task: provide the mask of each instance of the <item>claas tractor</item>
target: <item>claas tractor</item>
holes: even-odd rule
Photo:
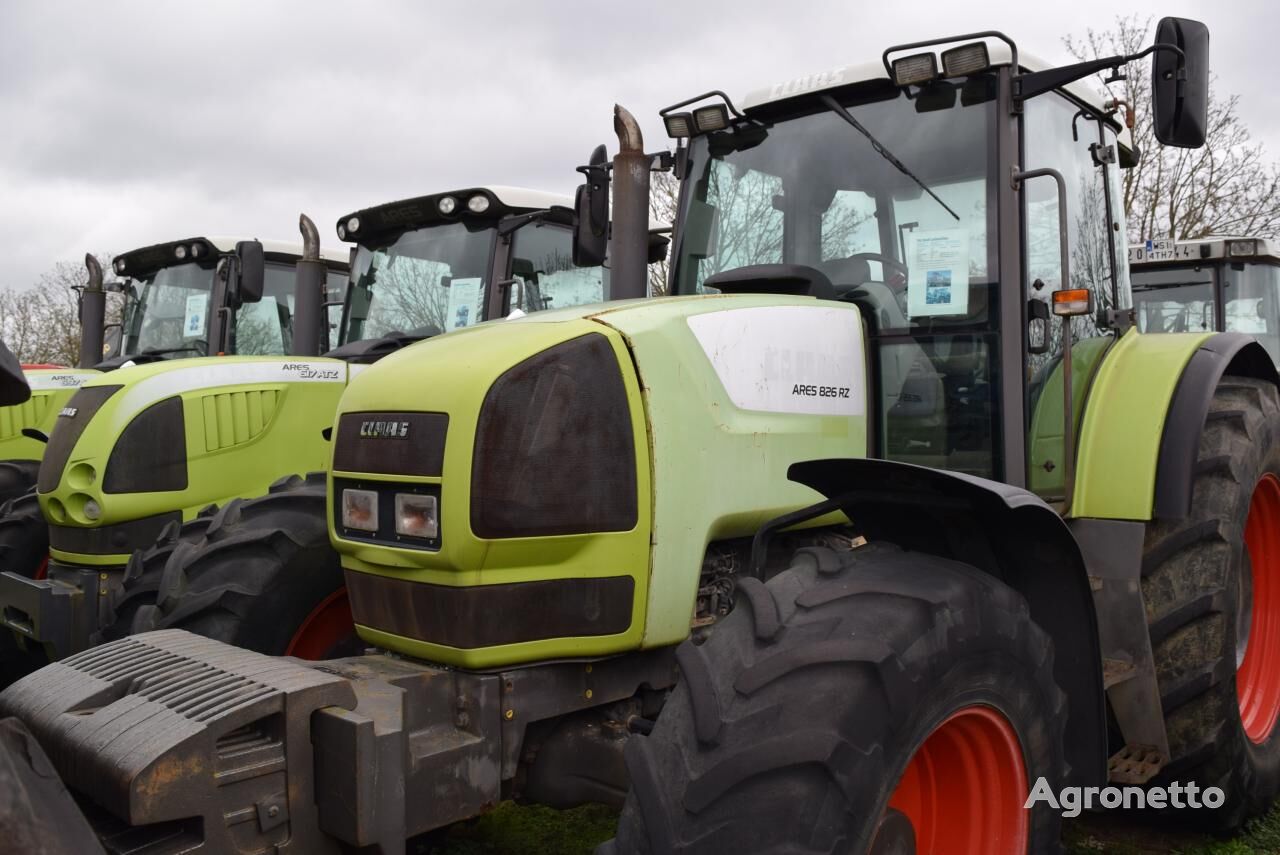
[[[324,300],[311,264],[301,270],[287,307],[294,315],[290,340],[281,341],[274,302],[259,337],[270,338],[276,349],[244,347],[251,319],[241,316],[233,328],[239,348],[222,357],[123,368],[84,385],[59,418],[40,472],[39,503],[48,522],[51,558],[45,579],[10,566],[0,580],[3,623],[26,647],[58,659],[98,642],[142,630],[179,626],[261,652],[323,658],[355,643],[340,565],[328,544],[322,473],[329,459],[329,429],[340,394],[356,371],[410,342],[510,314],[603,299],[606,280],[602,267],[574,267],[571,200],[536,191],[507,187],[481,187],[424,196],[360,210],[339,218],[337,236],[353,244],[345,297]],[[337,347],[329,350],[327,311],[342,310]],[[280,265],[280,313],[294,285],[292,271]],[[312,224],[303,219],[305,243],[319,245]],[[192,297],[171,299],[179,314]],[[183,344],[176,327],[169,348]]]
[[[1274,362],[1280,364],[1280,246],[1267,237],[1210,237],[1186,240],[1154,239],[1129,247],[1137,325],[1145,332],[1184,332],[1229,331],[1252,335],[1263,345]]]
[[[1058,848],[1059,811],[1043,800],[1025,808],[1031,788],[1194,780],[1224,795],[1196,818],[1229,830],[1269,803],[1280,784],[1274,528],[1280,508],[1280,409],[1274,365],[1256,341],[1234,333],[1144,335],[1134,327],[1118,172],[1133,160],[1120,121],[1080,80],[1152,55],[1155,128],[1166,145],[1203,145],[1209,33],[1199,22],[1165,18],[1145,52],[1053,69],[1021,55],[1008,37],[990,32],[890,47],[881,61],[783,82],[734,103],[717,91],[662,111],[675,155],[646,155],[635,119],[617,112],[620,149],[611,166],[593,160],[577,201],[580,258],[608,235],[614,285],[642,282],[648,170],[669,163],[681,180],[668,297],[563,309],[440,335],[388,355],[347,384],[333,426],[326,512],[364,654],[317,663],[269,657],[175,630],[137,634],[52,664],[0,693],[8,769],[33,816],[6,826],[112,852],[147,845],[150,852],[405,852],[406,842],[510,798],[561,806],[596,800],[623,805],[617,836],[599,852],[864,852],[1041,853]]]

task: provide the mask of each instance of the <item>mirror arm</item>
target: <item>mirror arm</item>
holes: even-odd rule
[[[1018,101],[1023,101],[1060,87],[1093,74],[1110,69],[1117,69],[1157,51],[1171,51],[1181,56],[1185,55],[1183,51],[1175,45],[1164,43],[1156,43],[1132,55],[1118,55],[1020,75],[1014,78],[1014,98]]]

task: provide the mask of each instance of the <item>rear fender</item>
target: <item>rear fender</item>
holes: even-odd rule
[[[787,476],[835,500],[864,537],[967,563],[1003,581],[1027,599],[1032,619],[1053,638],[1055,648],[1054,677],[1070,699],[1066,738],[1070,785],[1098,784],[1106,780],[1107,739],[1100,650],[1095,611],[1084,557],[1064,521],[1044,501],[1028,491],[980,478],[889,461],[864,459],[831,459],[792,464]]]

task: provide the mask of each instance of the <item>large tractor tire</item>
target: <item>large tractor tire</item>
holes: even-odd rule
[[[154,605],[142,605],[129,625],[132,632],[178,628],[269,655],[290,655],[308,659],[325,659],[359,652],[341,567],[328,539],[324,473],[313,473],[304,478],[292,475],[273,484],[267,495],[248,500],[234,499],[216,511],[199,543],[177,546],[164,564]]]
[[[35,489],[39,466],[39,461],[17,460],[2,460],[0,464],[0,503],[16,498]]]
[[[1216,390],[1200,441],[1190,516],[1182,520],[1150,523],[1145,539],[1142,584],[1172,758],[1160,778],[1222,788],[1226,798],[1220,809],[1184,812],[1189,820],[1225,830],[1235,829],[1248,817],[1263,810],[1280,791],[1280,739],[1275,722],[1280,711],[1280,399],[1274,384],[1243,377],[1224,377]]]
[[[1034,782],[1043,776],[1056,794],[1065,774],[1063,738],[1067,699],[1053,681],[1053,642],[1031,621],[1025,601],[1008,587],[967,565],[873,543],[850,552],[811,547],[798,551],[789,568],[765,584],[749,577],[740,581],[736,609],[699,645],[691,638],[676,650],[681,679],[648,737],[633,737],[624,750],[632,786],[615,837],[597,853],[799,853],[932,852],[1024,855],[1058,850],[1060,816],[1044,801],[1023,809]]]

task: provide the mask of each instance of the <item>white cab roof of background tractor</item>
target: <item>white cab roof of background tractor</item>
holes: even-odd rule
[[[879,80],[889,81],[883,62],[866,62],[808,75],[754,90],[747,94],[741,104],[742,109],[747,111],[760,106],[851,84]],[[1083,79],[1066,84],[1063,89],[1082,102],[1100,113],[1106,113],[1105,97]],[[1012,56],[1008,45],[1000,42],[987,42],[990,67],[1010,64]],[[1057,66],[1019,50],[1019,66],[1026,72],[1044,71]],[[1125,149],[1133,150],[1131,132],[1113,117],[1112,124],[1119,132],[1119,142]],[[921,50],[930,50],[950,46],[943,44]]]
[[[301,244],[297,242],[260,239],[265,254],[286,255],[301,257],[303,249]],[[211,236],[204,238],[222,253],[234,252],[236,243],[253,238],[219,236]],[[347,263],[350,252],[344,248],[329,248],[321,246],[321,257],[328,261]]]
[[[1280,262],[1280,242],[1271,238],[1227,235],[1211,235],[1203,238],[1183,240],[1154,239],[1131,245],[1129,249],[1130,264],[1141,265],[1200,260],[1208,261],[1228,259],[1242,261],[1261,259]]]

